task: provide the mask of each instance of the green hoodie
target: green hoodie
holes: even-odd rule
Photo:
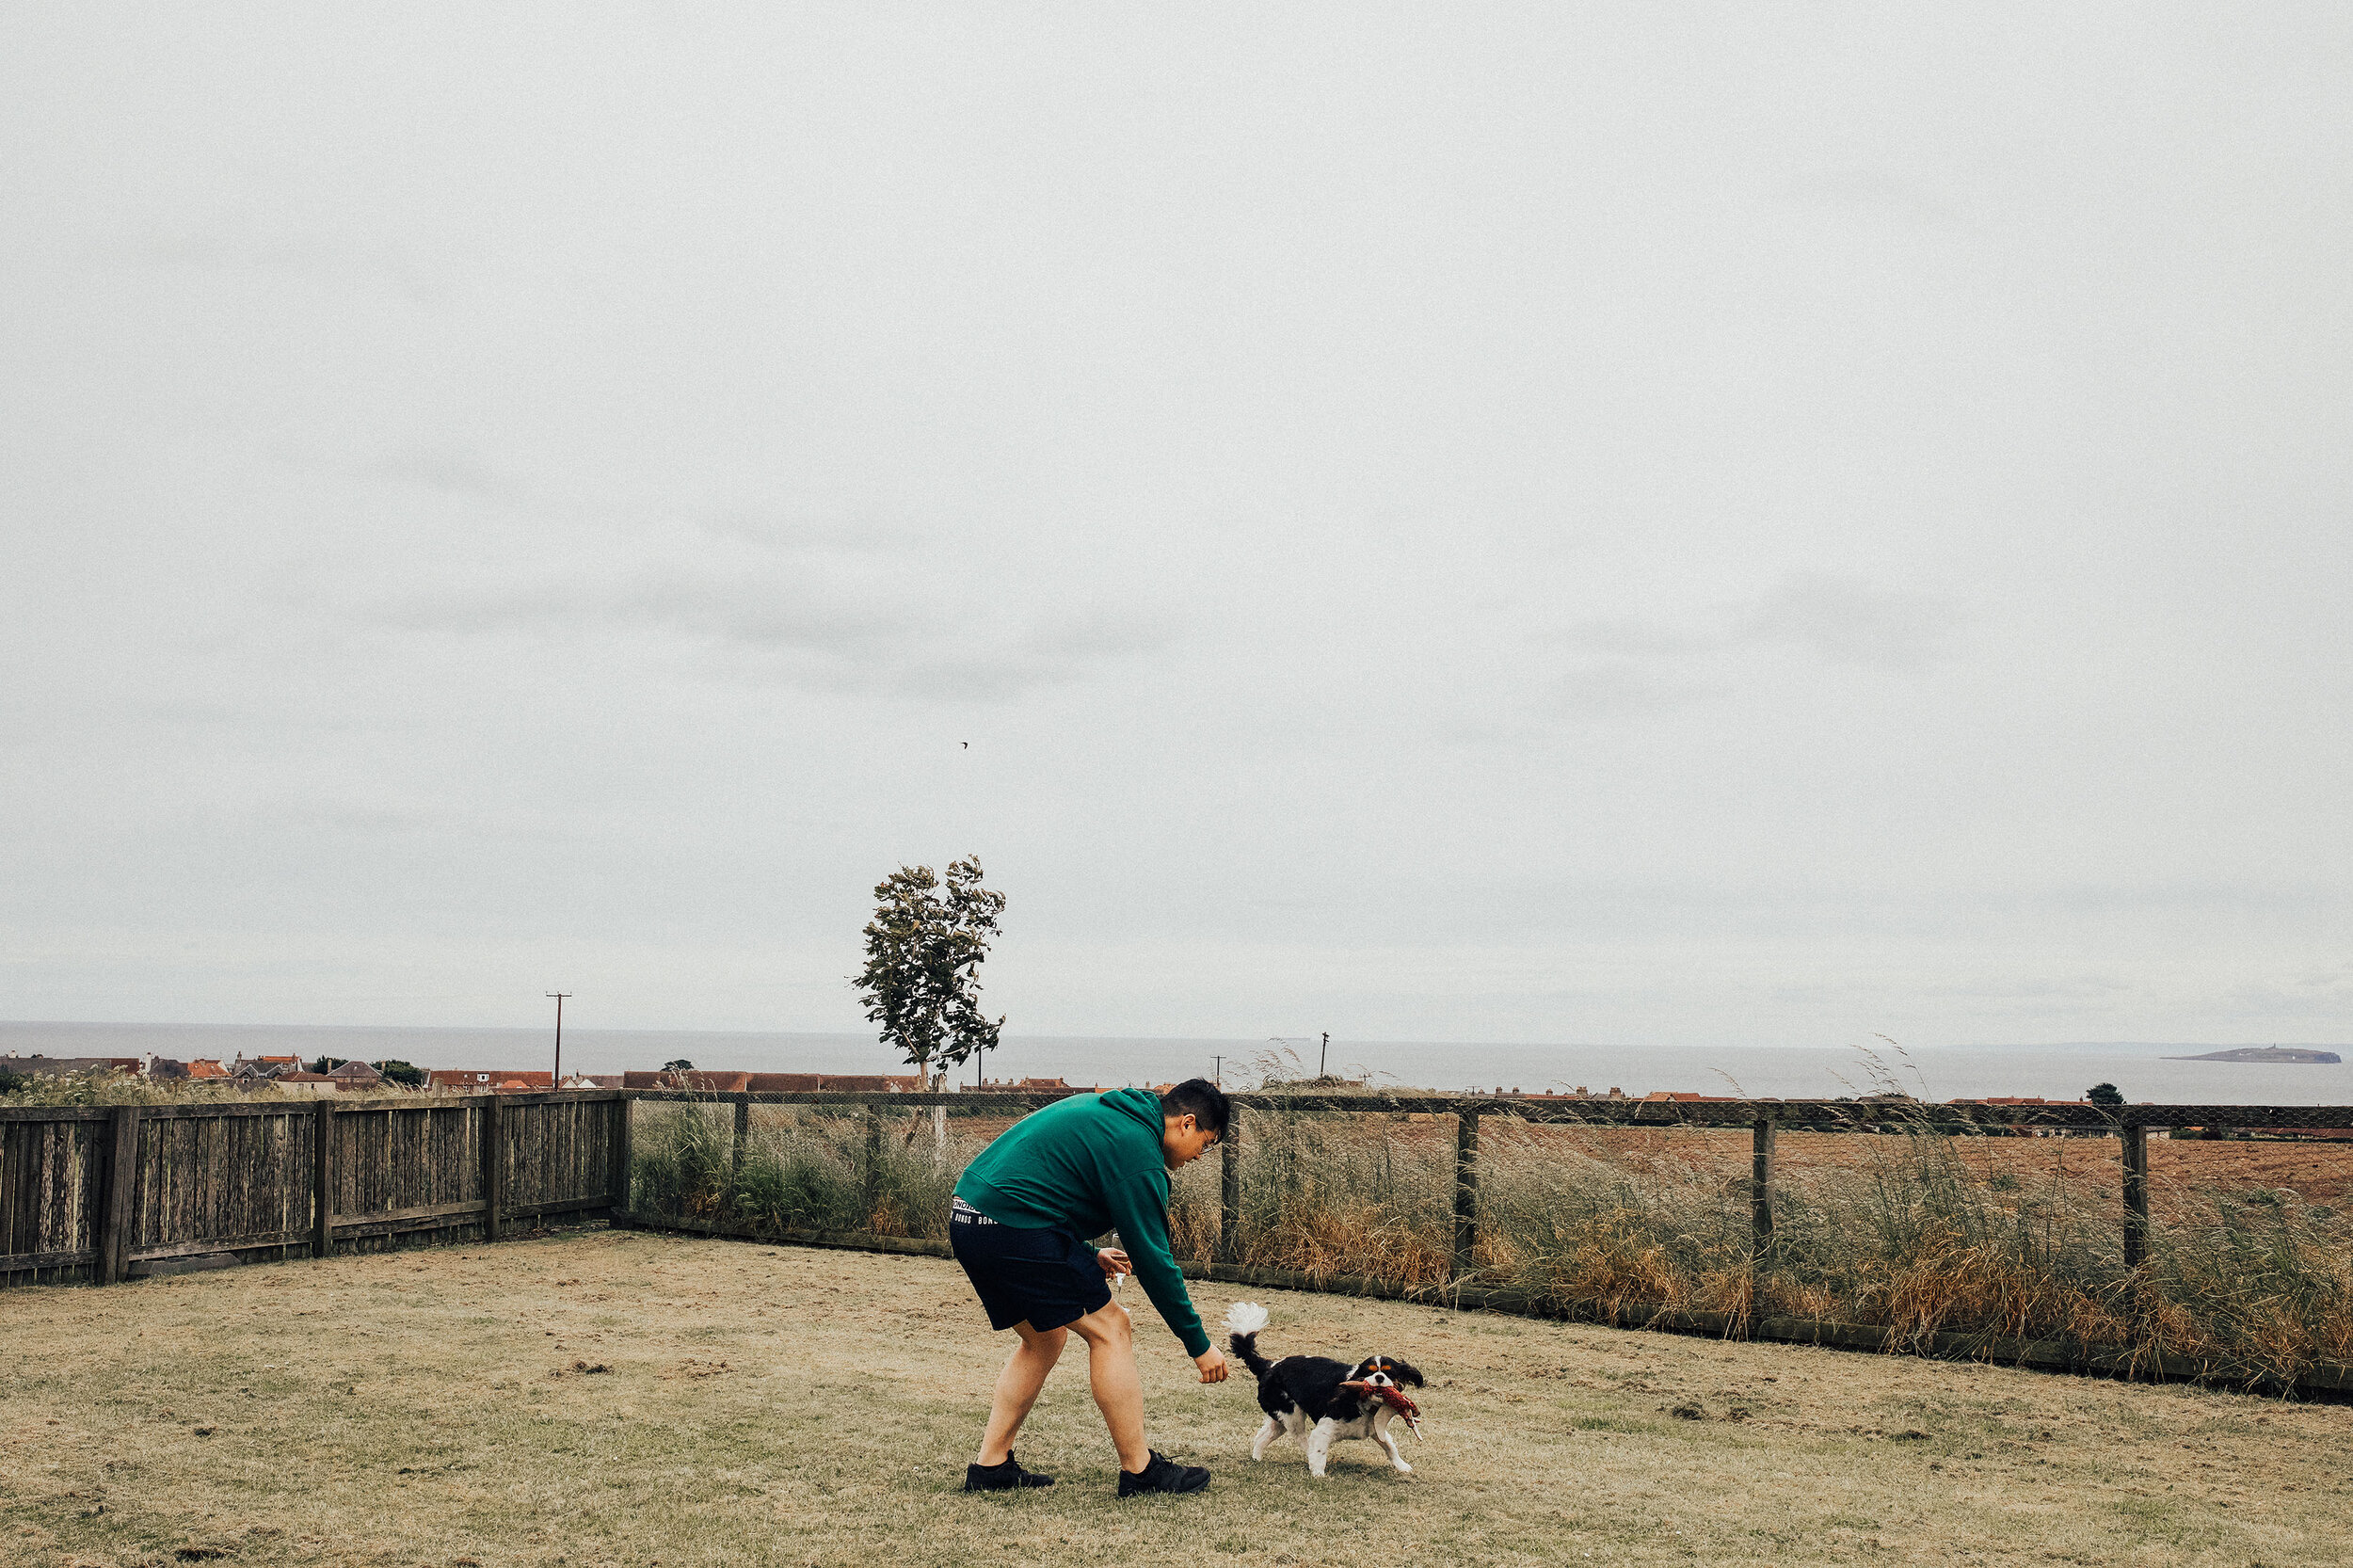
[[[1205,1353],[1211,1344],[1187,1294],[1181,1272],[1171,1255],[1166,1218],[1170,1183],[1161,1143],[1164,1126],[1158,1096],[1146,1089],[1128,1088],[1095,1096],[1074,1096],[1035,1112],[1000,1135],[966,1167],[954,1194],[986,1217],[1015,1228],[1062,1227],[1088,1239],[1115,1227],[1145,1293],[1192,1357]]]

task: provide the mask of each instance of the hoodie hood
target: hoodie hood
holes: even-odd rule
[[[1149,1127],[1156,1144],[1162,1137],[1165,1128],[1159,1096],[1148,1089],[1129,1087],[1107,1092],[1098,1096],[1099,1102],[1141,1122]]]

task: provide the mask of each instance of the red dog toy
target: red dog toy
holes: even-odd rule
[[[1358,1381],[1346,1381],[1339,1385],[1362,1395],[1376,1397],[1387,1404],[1401,1416],[1418,1443],[1422,1441],[1417,1406],[1395,1384],[1374,1384]]]

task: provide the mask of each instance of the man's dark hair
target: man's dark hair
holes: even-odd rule
[[[1164,1120],[1192,1114],[1199,1129],[1224,1137],[1228,1123],[1229,1106],[1226,1095],[1210,1080],[1195,1077],[1174,1086],[1160,1096],[1160,1109]]]

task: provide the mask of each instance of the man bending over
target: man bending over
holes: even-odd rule
[[[1198,1492],[1210,1479],[1207,1468],[1178,1465],[1145,1446],[1141,1385],[1128,1314],[1111,1300],[1110,1280],[1131,1271],[1209,1384],[1227,1378],[1227,1361],[1209,1342],[1170,1252],[1166,1214],[1172,1173],[1222,1139],[1229,1118],[1226,1096],[1209,1081],[1194,1078],[1160,1096],[1134,1087],[1060,1100],[1016,1124],[971,1161],[956,1185],[949,1227],[952,1247],[996,1330],[1013,1329],[1021,1340],[1000,1377],[977,1463],[967,1467],[966,1491],[1051,1485],[1053,1478],[1021,1469],[1010,1447],[1072,1332],[1088,1344],[1090,1384],[1120,1459],[1119,1495]],[[1113,1227],[1126,1250],[1096,1249],[1088,1240]]]

